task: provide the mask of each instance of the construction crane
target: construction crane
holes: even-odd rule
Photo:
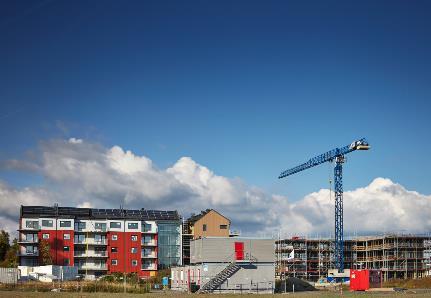
[[[334,251],[335,265],[339,273],[344,273],[344,248],[343,225],[343,195],[342,172],[342,165],[345,161],[345,155],[356,150],[366,150],[370,149],[368,142],[363,138],[353,142],[349,145],[339,148],[334,149],[325,153],[310,159],[307,162],[293,168],[287,170],[281,173],[278,178],[280,179],[294,174],[321,164],[327,162],[331,162],[335,161],[334,176],[335,209],[335,249]]]

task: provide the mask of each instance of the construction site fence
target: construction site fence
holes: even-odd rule
[[[230,285],[227,287],[219,287],[212,292],[217,293],[221,293],[244,294],[252,294],[274,292],[275,285],[271,282],[254,282],[252,283],[248,283],[234,284]]]

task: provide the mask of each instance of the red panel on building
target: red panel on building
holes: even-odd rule
[[[370,288],[369,283],[369,270],[363,269],[365,270],[351,270],[350,273],[350,290],[355,291],[364,291],[369,289]]]
[[[244,260],[244,242],[235,242],[235,259],[238,260]]]
[[[52,259],[53,265],[68,266],[74,266],[74,230],[40,230],[38,234],[39,239],[47,241],[50,247],[50,252]]]
[[[140,232],[108,232],[108,256],[109,254],[108,263],[108,268],[110,273],[115,272],[124,272],[125,269],[127,273],[134,272],[141,274],[141,241],[142,237]],[[116,235],[116,240],[113,240],[113,235]]]

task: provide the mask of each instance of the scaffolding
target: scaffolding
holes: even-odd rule
[[[393,234],[378,236],[356,237],[350,240],[345,240],[344,252],[346,269],[377,269],[382,271],[383,280],[396,279],[421,278],[431,274],[431,241],[429,236],[405,235]],[[276,241],[276,251],[277,257],[276,274],[278,278],[289,276],[294,276],[312,281],[316,281],[321,278],[327,276],[329,269],[335,268],[334,263],[334,243],[333,239],[308,239],[304,237],[293,237],[289,239],[280,239]]]

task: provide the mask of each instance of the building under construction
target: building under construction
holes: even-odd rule
[[[400,235],[392,235],[357,237],[349,240],[345,240],[344,251],[344,261],[346,269],[378,269],[382,271],[383,280],[398,278],[420,278],[429,275],[431,263],[431,245],[430,236]],[[333,239],[307,239],[304,237],[293,237],[289,239],[276,240],[276,271],[277,277],[294,276],[316,282],[319,278],[328,276],[328,270],[334,267],[334,243]]]

